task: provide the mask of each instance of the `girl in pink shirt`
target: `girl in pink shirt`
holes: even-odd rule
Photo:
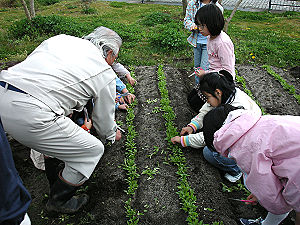
[[[300,171],[300,142],[299,138],[300,134],[300,116],[291,116],[269,115],[261,116],[248,110],[238,109],[230,105],[222,105],[207,113],[203,122],[203,131],[206,144],[225,157],[233,159],[243,172],[245,184],[252,194],[247,199],[253,201],[246,204],[257,204],[258,201],[269,213],[265,219],[260,218],[255,220],[241,218],[240,222],[245,225],[278,225],[289,213],[293,209],[296,213],[296,218],[295,225],[300,225],[300,181],[299,177]]]
[[[212,4],[208,4],[199,9],[195,17],[195,22],[201,34],[208,37],[207,42],[208,60],[210,65],[208,70],[201,69],[195,74],[199,77],[202,77],[205,73],[210,72],[217,72],[221,70],[225,70],[231,73],[235,80],[235,61],[234,46],[229,36],[221,30],[224,28],[224,18],[222,13],[220,9],[216,5]]]

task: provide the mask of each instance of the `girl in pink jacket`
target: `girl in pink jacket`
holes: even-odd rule
[[[260,219],[256,220],[241,219],[242,224],[250,224],[277,225],[286,217],[291,210],[295,210],[296,214],[296,225],[300,225],[300,121],[300,116],[288,116],[270,115],[260,116],[252,112],[241,109],[233,110],[237,108],[230,105],[223,105],[211,111],[204,117],[204,135],[206,143],[213,146],[217,152],[226,157],[234,159],[244,174],[245,186],[253,193],[247,198],[259,203],[269,211],[265,220]]]

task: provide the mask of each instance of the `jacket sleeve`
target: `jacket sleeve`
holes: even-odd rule
[[[186,136],[181,136],[181,143],[183,147],[187,147],[189,146],[195,148],[201,148],[205,146],[204,135],[203,137],[203,132],[201,132],[194,134],[190,134]]]
[[[120,63],[117,63],[112,65],[112,69],[114,70],[117,75],[121,77],[126,75],[131,73]]]
[[[199,111],[199,114],[191,120],[191,122],[187,125],[193,128],[194,132],[195,134],[195,132],[203,127],[203,119],[206,114],[211,110],[214,108],[207,103],[205,103]]]
[[[126,88],[126,85],[122,82],[120,78],[116,77],[116,90],[121,93],[122,93],[122,90]]]
[[[262,206],[269,211],[275,214],[281,214],[289,212],[291,208],[286,202],[283,196],[282,192],[284,187],[279,179],[279,177],[275,175],[272,169],[273,162],[270,158],[265,156],[265,155],[261,153],[255,158],[257,159],[252,161],[250,173],[247,175],[246,185],[251,192],[256,196]]]
[[[193,7],[195,2],[193,1],[195,0],[190,0],[187,6],[186,10],[186,14],[184,20],[184,27],[188,30],[190,31],[193,24],[194,26],[195,24],[194,19],[195,16],[193,12],[194,11]]]
[[[95,104],[93,114],[93,125],[101,139],[106,139],[110,140],[114,142],[117,128],[117,126],[115,122],[115,108],[116,86],[116,82],[114,78],[110,83],[109,83],[103,88],[102,89],[97,97],[95,97]]]

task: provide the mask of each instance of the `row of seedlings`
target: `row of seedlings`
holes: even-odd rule
[[[163,117],[165,120],[166,133],[168,144],[168,149],[171,153],[169,159],[173,164],[177,166],[177,170],[176,174],[179,176],[177,189],[178,188],[177,194],[178,194],[181,202],[182,208],[188,215],[187,220],[188,224],[199,225],[204,225],[202,220],[199,222],[199,216],[197,212],[196,200],[197,200],[193,190],[190,185],[187,179],[189,175],[187,170],[186,159],[180,147],[176,145],[172,144],[170,140],[172,137],[178,135],[178,133],[174,124],[174,120],[176,116],[170,104],[168,92],[166,85],[166,79],[165,75],[163,71],[163,66],[159,65],[157,73],[158,79],[158,85],[161,96],[160,104],[161,106],[161,110],[163,113]],[[214,225],[223,224],[218,222],[213,222]]]
[[[273,70],[271,68],[269,65],[265,65],[261,67],[263,68],[280,83],[284,90],[286,90],[290,93],[288,94],[292,94],[297,101],[299,105],[300,103],[300,95],[296,94],[296,90],[294,86],[293,85],[286,83],[288,82]]]
[[[132,199],[134,198],[136,191],[138,187],[138,179],[140,175],[137,171],[137,166],[135,162],[136,155],[137,151],[135,140],[137,133],[135,130],[134,121],[135,118],[134,109],[137,103],[137,99],[132,103],[131,103],[127,111],[126,120],[127,130],[125,146],[126,148],[125,153],[125,157],[123,167],[123,169],[127,171],[127,176],[126,181],[129,187],[125,191],[129,197],[127,201],[125,201],[126,217],[128,218],[127,225],[133,225],[138,224],[139,218],[141,214],[132,207]],[[129,84],[127,84],[127,88],[130,93],[135,93],[134,88]],[[131,67],[131,76],[135,79],[134,69],[135,68]]]

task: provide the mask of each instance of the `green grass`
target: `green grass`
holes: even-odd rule
[[[67,0],[50,5],[45,5],[43,0],[36,2],[36,14],[44,18],[36,22],[40,28],[31,32],[27,25],[15,30],[18,34],[11,32],[16,25],[26,18],[22,7],[16,0],[11,8],[7,7],[8,0],[0,0],[1,7],[0,14],[0,62],[25,59],[43,40],[60,33],[64,33],[81,37],[99,26],[104,25],[117,31],[124,40],[119,57],[120,62],[126,65],[155,65],[159,63],[172,64],[181,68],[193,66],[193,50],[186,40],[189,35],[188,31],[183,28],[182,6],[178,6],[130,3],[108,2],[97,1],[90,5],[92,14],[84,14],[81,1]],[[300,58],[299,45],[300,29],[299,13],[294,12],[278,13],[274,14],[266,12],[245,12],[237,11],[230,24],[228,32],[235,45],[236,63],[257,64],[263,64],[285,68],[299,66]],[[229,17],[230,11],[225,10],[225,17]],[[26,35],[20,35],[25,30]]]

